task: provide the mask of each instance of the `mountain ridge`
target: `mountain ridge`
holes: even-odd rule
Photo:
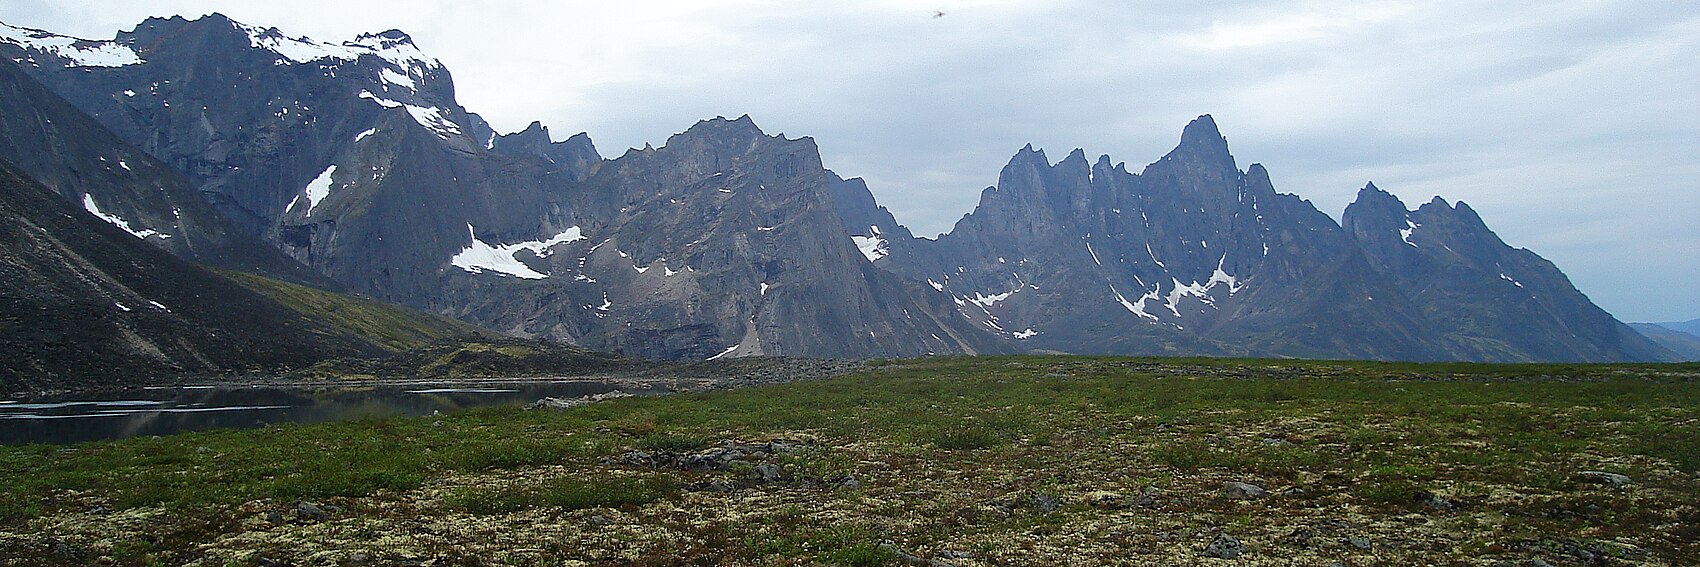
[[[1213,117],[1207,114],[1188,122],[1174,148],[1136,173],[1104,154],[1090,162],[1079,148],[1054,164],[1030,143],[1014,154],[976,206],[936,239],[917,238],[874,199],[865,182],[826,170],[813,139],[768,136],[747,116],[703,120],[664,142],[604,159],[583,132],[556,143],[540,122],[504,136],[455,101],[449,71],[397,31],[337,45],[214,17],[151,19],[112,40],[137,56],[108,66],[81,66],[59,54],[0,40],[0,53],[31,63],[26,69],[122,136],[180,169],[237,225],[358,292],[528,336],[659,358],[762,355],[890,356],[1035,350],[1090,353],[1494,360],[1639,360],[1670,355],[1593,305],[1549,261],[1503,244],[1468,206],[1438,202],[1395,212],[1373,192],[1338,222],[1295,194],[1279,193],[1261,163],[1240,169]],[[1465,300],[1478,292],[1501,302],[1472,311]]]

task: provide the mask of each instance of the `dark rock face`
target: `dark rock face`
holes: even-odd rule
[[[227,218],[254,235],[269,230],[297,194],[330,165],[332,157],[386,114],[409,116],[442,137],[445,144],[467,152],[484,145],[494,135],[454,103],[452,80],[443,65],[419,52],[404,33],[392,31],[335,44],[287,37],[276,29],[255,28],[215,14],[195,20],[151,18],[104,45],[106,49],[128,51],[138,62],[114,66],[89,66],[0,41],[0,56],[23,61],[33,75],[126,140],[186,175]]]
[[[938,240],[913,238],[857,179],[846,180],[823,168],[813,140],[767,136],[747,118],[705,120],[665,143],[604,160],[584,133],[556,142],[540,123],[504,136],[458,105],[449,71],[396,30],[328,44],[214,16],[149,20],[108,42],[82,42],[87,52],[0,40],[3,55],[125,140],[175,169],[233,226],[358,292],[478,323],[512,335],[557,338],[580,346],[658,358],[775,355],[866,357],[1043,350],[1088,353],[1496,360],[1651,359],[1669,355],[1589,303],[1545,259],[1501,244],[1467,208],[1439,205],[1408,213],[1373,194],[1340,225],[1297,196],[1277,193],[1262,165],[1239,169],[1214,121],[1206,115],[1187,125],[1175,150],[1136,173],[1104,156],[1091,163],[1078,149],[1056,164],[1031,146],[1016,153],[974,211]],[[1454,254],[1405,249],[1398,232],[1408,218],[1425,226],[1417,240],[1445,237]],[[160,210],[116,204],[140,223],[162,223]]]
[[[1136,174],[1102,156],[1090,164],[1079,149],[1054,165],[1030,146],[1016,153],[976,209],[936,241],[915,238],[888,245],[891,254],[875,264],[951,294],[964,316],[1020,345],[1039,350],[1128,354],[1196,354],[1437,360],[1659,360],[1670,356],[1587,301],[1550,263],[1527,251],[1507,247],[1466,207],[1451,208],[1440,201],[1410,213],[1390,195],[1370,187],[1347,212],[1344,229],[1305,200],[1275,192],[1267,170],[1258,164],[1239,170],[1212,118],[1204,115],[1187,126],[1176,149]],[[881,220],[870,199],[840,200],[841,216],[876,225]],[[1425,225],[1434,245],[1424,249],[1400,239],[1408,220]]]
[[[52,189],[68,201],[117,225],[122,225],[131,234],[189,260],[322,287],[335,287],[328,279],[295,262],[261,240],[235,229],[175,170],[121,140],[24,73],[10,60],[0,60],[0,115],[0,158]]]
[[[249,289],[163,251],[75,206],[0,160],[0,324],[0,388],[5,391],[146,383],[149,378],[178,373],[299,367],[330,358],[376,354],[382,349],[309,319]]]
[[[1576,361],[1643,360],[1666,358],[1669,353],[1593,304],[1552,263],[1528,250],[1510,247],[1489,230],[1476,213],[1462,201],[1452,206],[1439,197],[1410,212],[1400,200],[1370,184],[1346,210],[1342,221],[1352,237],[1370,256],[1374,268],[1407,294],[1452,344],[1458,358],[1478,360]]]
[[[1413,308],[1374,277],[1361,253],[1331,219],[1295,196],[1276,193],[1263,166],[1239,171],[1212,119],[1205,115],[1187,127],[1176,149],[1136,175],[1105,156],[1090,164],[1080,150],[1051,165],[1042,151],[1024,147],[1005,167],[996,186],[984,191],[980,205],[937,241],[918,240],[897,248],[881,266],[926,282],[954,296],[964,315],[1028,348],[1095,353],[1339,356],[1365,358],[1423,358],[1432,351]]]
[[[249,231],[358,292],[463,318],[515,335],[553,337],[591,348],[662,358],[771,355],[895,356],[1011,350],[1003,342],[960,319],[944,295],[872,267],[850,239],[833,206],[833,188],[845,182],[823,169],[813,141],[767,137],[748,119],[707,121],[655,148],[604,161],[583,133],[555,143],[541,124],[501,137],[455,103],[448,71],[413,48],[406,36],[393,31],[336,45],[288,37],[212,15],[197,21],[151,19],[110,43],[134,51],[141,64],[88,68],[0,42],[0,52],[33,63],[29,70],[130,141],[188,173],[191,182]]]
[[[548,209],[560,214],[540,240],[569,238],[542,254],[519,252],[526,268],[503,276],[478,267],[454,267],[444,273],[451,285],[469,290],[501,285],[505,291],[457,298],[471,316],[507,331],[572,338],[584,345],[661,358],[703,358],[722,355],[912,356],[930,353],[999,352],[999,342],[956,318],[946,297],[874,268],[856,249],[834,211],[831,189],[841,181],[823,169],[813,140],[769,137],[745,117],[704,121],[657,148],[634,150],[603,164],[583,182],[555,194]]]

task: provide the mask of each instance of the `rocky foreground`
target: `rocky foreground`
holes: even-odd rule
[[[860,374],[823,380],[658,398],[618,398],[562,409],[498,409],[435,417],[195,434],[76,446],[0,448],[0,564],[395,565],[829,564],[834,565],[1685,565],[1700,553],[1700,366],[1511,366],[1015,357],[872,363]]]

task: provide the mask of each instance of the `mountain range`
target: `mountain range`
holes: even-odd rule
[[[1241,168],[1208,114],[1186,125],[1174,150],[1136,171],[1104,155],[1090,161],[1080,149],[1055,162],[1032,146],[1017,150],[975,209],[939,238],[916,238],[876,201],[865,182],[826,170],[813,139],[766,135],[749,117],[705,119],[664,142],[605,159],[584,132],[557,142],[541,123],[504,135],[456,101],[450,71],[395,30],[331,44],[213,16],[153,19],[101,42],[0,25],[0,74],[10,103],[0,116],[0,156],[87,213],[185,259],[370,297],[452,317],[504,333],[665,360],[752,356],[888,357],[1029,352],[1501,361],[1667,360],[1677,356],[1592,304],[1550,261],[1501,241],[1469,206],[1437,198],[1414,209],[1369,183],[1337,222],[1303,199],[1276,191],[1268,169],[1256,163]]]

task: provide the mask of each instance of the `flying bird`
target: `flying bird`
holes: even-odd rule
[[[945,16],[947,14],[942,11],[934,11],[932,15],[933,19],[939,19]]]

